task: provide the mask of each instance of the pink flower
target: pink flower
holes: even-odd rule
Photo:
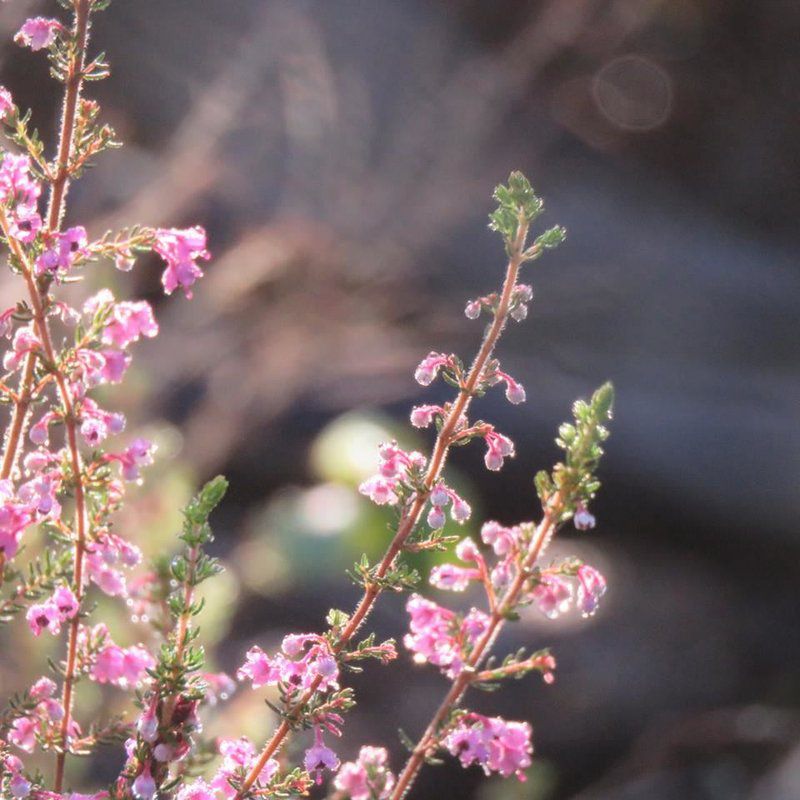
[[[12,95],[6,87],[0,85],[0,118],[5,118],[13,110],[14,106]]]
[[[471,645],[477,644],[477,642],[489,628],[490,618],[486,613],[474,608],[465,616],[460,628],[460,633],[465,636]]]
[[[419,664],[429,662],[439,667],[446,676],[452,679],[460,673],[468,652],[488,625],[489,617],[474,608],[463,620],[451,611],[415,594],[409,598],[406,608],[410,616],[410,633],[404,637],[404,645],[414,653],[414,661]]]
[[[157,789],[156,783],[152,776],[150,763],[148,761],[144,766],[139,774],[134,781],[132,788],[134,796],[139,800],[152,800],[156,797]]]
[[[170,294],[179,286],[183,288],[187,298],[191,298],[192,294],[189,288],[204,274],[196,262],[200,259],[208,260],[210,256],[206,248],[206,232],[202,227],[197,226],[189,229],[159,229],[155,231],[156,238],[154,249],[165,261],[167,265],[162,277],[162,282],[166,294]]]
[[[384,800],[388,798],[395,782],[395,777],[387,767],[388,754],[384,748],[364,746],[360,749],[357,761],[343,763],[334,781],[335,788],[346,795],[351,800]]]
[[[507,528],[494,521],[488,521],[481,527],[481,537],[484,542],[492,547],[496,555],[501,556],[508,555],[516,550],[520,532],[518,528]]]
[[[103,341],[123,351],[130,344],[139,340],[141,336],[151,338],[157,335],[159,329],[154,317],[151,306],[145,301],[138,301],[134,302],[124,301],[116,304],[103,332]]]
[[[221,765],[211,781],[211,785],[215,791],[221,793],[226,800],[230,800],[235,797],[236,792],[231,785],[229,779],[235,776],[241,776],[242,772],[250,769],[256,758],[256,751],[252,744],[243,736],[239,739],[220,739],[218,746],[219,752],[223,757]],[[267,784],[272,779],[279,769],[278,762],[274,759],[269,759],[257,779],[263,784]]]
[[[71,589],[65,586],[61,586],[55,590],[51,598],[51,602],[55,605],[63,621],[74,619],[79,609],[79,604],[77,599]]]
[[[411,424],[417,428],[425,428],[430,426],[436,417],[444,414],[444,410],[440,406],[434,405],[421,405],[413,408],[410,417]]]
[[[528,316],[528,309],[527,304],[533,297],[533,289],[530,285],[522,284],[518,284],[515,288],[512,297],[512,305],[510,315],[513,319],[519,322],[523,321]]]
[[[588,565],[582,565],[577,572],[578,583],[577,596],[577,605],[584,617],[592,616],[596,611],[601,597],[605,594],[607,587],[605,579],[596,569]]]
[[[550,619],[554,619],[569,609],[573,598],[572,589],[569,583],[559,576],[545,574],[533,590],[532,595],[534,601],[541,612]]]
[[[573,523],[576,529],[581,531],[595,528],[596,521],[595,517],[591,514],[583,503],[580,503],[576,509],[573,518]]]
[[[480,300],[472,300],[467,303],[464,313],[466,317],[473,320],[479,317],[482,309],[482,305]]]
[[[144,438],[136,438],[124,452],[119,454],[111,454],[107,455],[108,460],[118,461],[122,468],[122,478],[127,481],[137,481],[140,477],[140,471],[142,467],[148,466],[153,463],[153,454],[158,447]]]
[[[480,579],[480,573],[478,569],[461,567],[451,564],[444,564],[433,567],[430,574],[430,583],[437,588],[445,590],[456,591],[464,591],[469,585],[471,581]]]
[[[33,513],[24,506],[12,501],[4,491],[0,491],[0,553],[8,559],[13,558],[17,553],[21,536],[25,529],[34,519]]]
[[[38,338],[29,327],[23,327],[16,330],[12,343],[12,349],[5,353],[3,361],[4,368],[8,371],[12,371],[17,370],[24,358],[28,353],[39,349],[41,345]]]
[[[13,39],[19,44],[30,47],[34,52],[49,47],[55,40],[57,33],[63,29],[61,24],[57,20],[41,17],[36,17],[27,19]]]
[[[123,414],[103,411],[91,398],[84,398],[81,409],[81,415],[82,421],[80,431],[88,445],[93,447],[103,442],[108,435],[120,433],[125,428],[125,418]]]
[[[460,541],[456,547],[456,555],[460,560],[468,562],[483,563],[483,558],[477,546],[471,538],[466,537]]]
[[[41,185],[33,177],[31,173],[31,162],[29,156],[10,153],[5,153],[0,168],[0,197],[4,203],[10,202],[15,213],[20,214],[30,222],[30,226],[22,226],[30,228],[36,224],[31,216],[36,212],[38,199],[41,193]],[[41,220],[39,220],[37,230],[41,225]]]
[[[196,779],[190,784],[184,786],[179,791],[175,800],[216,800],[216,796],[212,787],[202,779]]]
[[[27,752],[33,752],[36,745],[36,740],[35,736],[38,725],[38,721],[29,717],[20,717],[13,721],[11,729],[8,734],[8,740],[17,747]]]
[[[492,471],[498,471],[502,468],[505,457],[513,457],[515,453],[513,442],[507,437],[492,430],[486,433],[484,437],[487,446],[487,450],[484,461],[487,468]]]
[[[131,360],[131,356],[127,352],[111,349],[106,349],[97,354],[102,358],[102,366],[99,372],[98,378],[98,382],[119,384],[122,380]]]
[[[398,482],[378,476],[374,476],[359,485],[359,492],[368,497],[377,505],[393,505],[397,503],[399,498],[395,490]]]
[[[125,689],[135,686],[144,676],[146,670],[154,667],[156,662],[152,655],[141,645],[137,645],[127,648],[122,648],[112,643],[103,647],[97,655],[95,662],[90,671],[91,678],[100,683],[109,683]]]
[[[419,364],[415,372],[415,379],[420,385],[427,386],[431,384],[438,374],[441,367],[450,363],[450,357],[443,354],[431,351]]]
[[[268,685],[275,685],[280,681],[281,675],[280,663],[274,662],[259,646],[253,646],[247,651],[245,663],[238,669],[237,676],[239,681],[250,680],[253,690]]]
[[[451,509],[451,515],[454,521],[459,523],[463,523],[468,520],[471,515],[471,507],[466,501],[453,491],[450,489],[450,493],[453,503]]]
[[[29,691],[30,696],[36,700],[42,700],[51,697],[56,691],[57,687],[54,681],[46,677],[42,677],[35,682]]]
[[[282,642],[282,652],[273,657],[268,656],[261,648],[254,646],[248,651],[245,663],[237,672],[237,679],[242,680],[250,680],[253,688],[260,688],[261,686],[282,684],[292,689],[305,690],[319,679],[318,690],[322,692],[338,688],[339,668],[328,643],[323,637],[313,634],[287,635]]]
[[[9,788],[12,797],[17,798],[20,800],[29,796],[32,786],[32,784],[21,774],[17,773],[12,776],[9,782]]]
[[[36,261],[35,266],[35,271],[37,275],[49,274],[61,279],[67,274],[76,260],[86,256],[87,236],[85,228],[80,226],[70,228],[62,233],[57,233],[50,235],[53,242],[49,248],[43,251]]]
[[[54,519],[60,518],[61,507],[56,496],[60,488],[60,477],[57,472],[49,474],[41,474],[32,480],[27,482],[20,487],[18,494],[21,501],[34,513],[42,517],[49,516]]]
[[[395,505],[400,499],[399,490],[415,475],[420,476],[425,467],[426,459],[422,454],[415,451],[407,452],[398,447],[395,442],[381,444],[379,449],[380,461],[378,474],[364,481],[359,487],[359,492],[373,500],[378,505]]]
[[[158,737],[159,720],[157,713],[157,700],[148,705],[141,714],[137,722],[137,730],[142,739],[149,743],[155,742]]]
[[[451,511],[451,518],[458,523],[464,523],[471,516],[471,506],[453,490],[446,486],[443,482],[439,482],[432,489],[430,495],[431,508],[429,512],[427,520],[430,527],[435,530],[444,526],[445,522],[444,508],[452,502]]]
[[[314,744],[305,752],[304,763],[305,769],[311,774],[315,774],[315,780],[317,784],[321,783],[321,773],[323,769],[338,770],[340,762],[338,758],[332,750],[324,745],[321,728],[316,725],[314,735]]]
[[[526,780],[523,771],[530,766],[533,749],[531,742],[531,726],[526,722],[508,722],[499,717],[488,718],[478,714],[470,713],[463,718],[444,740],[445,745],[452,755],[458,756],[462,766],[466,767],[474,763],[479,764],[487,775],[491,772],[497,772],[506,778],[515,773],[520,780]]]
[[[48,601],[30,606],[26,614],[26,619],[31,630],[37,638],[44,629],[54,635],[59,634],[63,618],[56,605],[49,600]]]
[[[526,394],[523,386],[505,373],[499,373],[506,384],[506,391],[505,393],[507,400],[513,404],[520,404],[526,401]]]

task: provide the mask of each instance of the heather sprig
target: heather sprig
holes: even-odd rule
[[[531,726],[526,722],[510,722],[477,714],[460,706],[469,687],[494,691],[502,680],[521,678],[532,671],[541,673],[546,683],[552,683],[556,660],[547,648],[526,656],[524,650],[508,654],[498,663],[490,659],[491,650],[504,624],[518,619],[524,607],[532,604],[551,620],[575,604],[584,616],[592,616],[606,588],[605,578],[596,570],[574,558],[545,568],[538,564],[556,531],[590,501],[599,486],[595,475],[613,411],[613,387],[605,383],[586,401],[577,401],[573,407],[574,423],[561,425],[557,442],[566,452],[565,462],[557,464],[548,480],[536,479],[544,514],[538,524],[525,523],[509,528],[488,521],[480,531],[484,546],[492,549],[495,560],[490,569],[480,548],[470,539],[463,540],[455,550],[459,560],[470,566],[450,565],[435,567],[430,578],[435,587],[462,592],[472,581],[484,584],[487,607],[485,611],[473,608],[466,614],[452,611],[415,594],[407,604],[411,622],[405,644],[418,663],[434,663],[453,683],[420,739],[411,749],[411,753],[389,796],[393,800],[399,800],[408,792],[423,764],[437,762],[437,753],[444,749],[457,756],[464,767],[478,763],[487,774],[516,775],[523,781],[533,750]]]
[[[202,730],[198,714],[199,707],[206,700],[211,684],[227,677],[201,674],[206,654],[197,642],[200,630],[195,620],[203,610],[204,600],[197,597],[197,587],[220,572],[221,568],[217,560],[206,553],[204,548],[214,540],[208,517],[224,497],[228,484],[224,477],[219,476],[206,484],[183,510],[183,528],[179,538],[184,544],[184,550],[172,558],[162,599],[167,618],[160,627],[168,632],[158,654],[156,663],[148,672],[146,687],[136,695],[141,712],[136,725],[136,735],[127,746],[129,758],[122,776],[113,788],[111,797],[123,799],[133,794],[140,798],[155,797],[158,792],[167,793],[179,786],[183,776],[182,761],[185,768],[197,736]],[[233,683],[228,679],[221,695],[226,696],[233,691]]]
[[[378,505],[394,508],[393,537],[380,563],[373,565],[364,556],[350,575],[365,591],[354,612],[346,618],[337,614],[336,623],[324,636],[305,635],[315,645],[299,659],[287,651],[286,638],[281,653],[272,656],[252,647],[238,676],[251,682],[254,688],[276,685],[283,705],[278,710],[281,721],[246,777],[237,787],[236,799],[255,796],[264,789],[258,775],[295,729],[312,726],[316,731],[326,721],[317,714],[318,696],[338,687],[339,665],[349,660],[356,634],[382,592],[410,590],[416,586],[420,577],[404,558],[405,553],[447,546],[442,534],[447,514],[457,523],[463,523],[471,516],[471,507],[442,477],[450,449],[481,438],[486,445],[485,465],[495,472],[515,453],[513,442],[492,424],[483,420],[469,421],[470,404],[499,383],[505,383],[508,401],[516,404],[525,400],[525,390],[501,366],[493,352],[509,318],[520,321],[525,317],[533,289],[517,281],[522,265],[537,258],[545,247],[554,246],[564,235],[563,229],[553,229],[528,246],[529,227],[544,207],[523,174],[514,172],[507,185],[496,188],[494,196],[499,206],[490,216],[490,226],[501,234],[509,260],[501,290],[467,305],[467,317],[474,318],[474,304],[492,316],[479,349],[469,369],[457,355],[431,351],[416,368],[415,380],[426,387],[439,377],[458,391],[453,401],[440,406],[419,406],[412,410],[411,421],[416,428],[434,427],[437,433],[431,456],[403,450],[395,441],[380,445],[378,472],[360,486],[360,492]]]
[[[0,151],[0,238],[7,248],[9,270],[21,279],[22,295],[15,305],[0,312],[0,333],[12,340],[4,355],[0,394],[12,412],[4,435],[0,479],[0,614],[4,621],[23,614],[33,636],[56,635],[66,628],[66,654],[49,664],[56,681],[43,676],[29,689],[30,705],[10,705],[11,722],[2,740],[27,753],[40,748],[56,754],[51,796],[61,797],[68,755],[87,755],[100,745],[129,732],[130,723],[88,721],[85,732],[76,718],[75,687],[84,679],[130,691],[158,664],[145,644],[118,645],[104,622],[90,623],[96,605],[89,596],[94,590],[123,601],[129,598],[130,573],[142,559],[138,546],[115,530],[115,515],[123,503],[126,483],[141,481],[141,470],[152,463],[155,447],[144,439],[118,440],[125,427],[124,415],[101,407],[93,394],[98,387],[121,383],[131,362],[131,345],[158,332],[158,326],[148,302],[118,300],[105,288],[75,309],[59,298],[59,286],[79,280],[82,271],[112,259],[119,269],[131,269],[137,254],[150,249],[164,260],[163,286],[168,294],[180,286],[187,293],[202,273],[197,261],[208,259],[205,231],[138,227],[94,241],[81,224],[62,229],[69,186],[100,153],[118,145],[112,129],[102,121],[99,104],[83,96],[84,83],[108,76],[106,57],[87,55],[92,14],[107,8],[107,0],[61,0],[70,22],[39,16],[26,21],[15,38],[20,45],[47,55],[53,76],[64,88],[60,130],[51,160],[47,145],[31,124],[30,112],[20,112],[8,90],[0,86],[0,118],[12,148]],[[0,762],[0,785],[15,797],[44,796],[50,790],[44,777],[27,772],[18,755]],[[38,526],[45,554],[27,561],[26,533]],[[207,574],[209,562],[199,558],[187,565],[192,581]],[[201,535],[191,526],[185,536]]]

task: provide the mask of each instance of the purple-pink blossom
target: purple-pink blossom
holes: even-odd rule
[[[490,430],[483,436],[487,446],[487,451],[484,459],[487,469],[494,471],[498,471],[502,468],[505,457],[514,457],[515,453],[513,442],[508,437],[493,430]]]
[[[150,338],[155,337],[159,330],[150,304],[145,301],[123,301],[115,304],[103,332],[103,342],[120,350],[127,348],[130,344],[139,340],[142,336]]]
[[[342,763],[334,781],[335,788],[350,800],[384,800],[388,798],[395,783],[395,775],[387,768],[388,754],[384,748],[368,746],[362,746],[356,761]]]
[[[210,255],[207,249],[205,230],[200,226],[187,229],[159,229],[155,231],[155,242],[152,248],[166,261],[166,268],[162,277],[162,283],[166,294],[170,294],[180,285],[188,299],[192,297],[191,286],[204,274],[196,262],[200,259],[208,260]]]
[[[5,118],[14,107],[13,97],[8,89],[4,86],[0,86],[0,119]]]
[[[79,605],[74,593],[67,587],[63,586],[58,588],[53,592],[52,596],[42,603],[38,603],[30,606],[26,614],[26,619],[30,628],[34,635],[38,636],[45,630],[54,635],[59,633],[63,623],[74,618],[78,611]]]
[[[464,768],[474,764],[481,766],[486,774],[496,772],[505,777],[515,775],[521,780],[525,780],[524,771],[530,766],[533,749],[531,741],[532,729],[527,722],[510,722],[498,717],[490,718],[474,713],[470,713],[465,715],[447,736],[444,741],[444,745],[452,755],[457,756]]]
[[[222,761],[210,784],[212,788],[227,800],[231,800],[235,797],[236,792],[231,785],[230,779],[250,769],[255,761],[257,754],[254,746],[245,736],[238,739],[221,739],[218,744],[218,748]],[[274,759],[268,759],[257,779],[265,785],[271,780],[278,771],[279,767],[278,762]]]
[[[415,475],[420,476],[426,465],[426,458],[420,453],[415,451],[407,452],[403,450],[394,442],[382,444],[379,449],[380,459],[378,473],[365,481],[359,487],[359,492],[368,497],[378,505],[394,505],[399,501],[402,488]]]
[[[580,503],[575,510],[573,517],[573,523],[576,529],[582,531],[592,529],[596,526],[596,518],[591,514],[583,503]]]
[[[75,226],[61,233],[56,233],[45,236],[49,241],[49,246],[40,254],[35,263],[34,267],[36,275],[50,275],[59,279],[65,277],[77,260],[86,256],[87,252],[87,236],[85,228],[81,226]]]
[[[155,667],[155,660],[148,650],[141,645],[137,645],[127,648],[123,648],[113,643],[105,645],[98,653],[90,671],[91,678],[99,683],[109,683],[124,689],[132,688],[143,678],[146,670]]]
[[[437,405],[421,405],[413,408],[410,417],[411,424],[415,427],[420,428],[424,428],[429,427],[437,416],[442,416],[444,412],[443,408]]]
[[[334,752],[324,744],[322,736],[322,729],[317,725],[314,730],[314,744],[305,752],[304,763],[305,769],[314,776],[317,784],[321,783],[322,778],[321,774],[324,769],[337,770],[340,763],[338,758]]]
[[[237,676],[239,680],[249,680],[253,688],[281,684],[291,689],[305,690],[318,681],[317,689],[322,692],[338,688],[339,667],[326,639],[315,634],[288,635],[283,640],[281,652],[271,657],[256,645],[247,652],[245,663],[238,670]]]
[[[605,594],[607,586],[605,579],[599,571],[588,565],[583,565],[578,568],[577,577],[578,581],[576,603],[583,616],[587,617],[593,615],[596,611],[601,597]]]
[[[544,574],[531,593],[535,604],[546,617],[553,619],[570,609],[573,598],[572,587],[565,579],[557,575],[549,574]]]
[[[422,360],[416,369],[414,378],[421,386],[427,386],[431,384],[438,374],[440,369],[444,366],[449,365],[451,358],[443,354],[432,351]]]
[[[57,33],[63,29],[61,24],[57,20],[40,16],[27,19],[13,38],[18,44],[29,47],[32,51],[37,51],[49,47],[55,40]]]

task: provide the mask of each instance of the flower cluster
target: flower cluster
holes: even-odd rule
[[[339,670],[337,662],[326,640],[322,637],[311,634],[286,636],[283,641],[280,653],[271,658],[260,648],[255,646],[248,651],[245,664],[238,671],[238,680],[249,680],[253,688],[282,684],[291,691],[307,689],[313,684],[320,692],[338,688]]]
[[[524,771],[530,766],[533,749],[531,741],[532,729],[528,722],[509,722],[499,717],[490,718],[474,713],[469,713],[464,715],[452,729],[444,740],[444,744],[451,754],[458,757],[461,764],[465,767],[476,764],[482,767],[485,773],[495,772],[505,777],[515,775],[521,780],[525,780]]]
[[[411,596],[407,604],[407,610],[410,616],[410,633],[405,636],[404,641],[405,646],[414,653],[414,660],[418,663],[429,662],[439,667],[447,677],[453,678],[461,672],[474,646],[488,628],[489,616],[474,607],[465,615],[459,615],[416,594]]]
[[[370,746],[363,746],[360,750],[356,761],[343,763],[334,782],[335,788],[346,798],[350,800],[384,800],[388,798],[395,781],[395,777],[387,767],[388,757],[387,751],[383,748]]]

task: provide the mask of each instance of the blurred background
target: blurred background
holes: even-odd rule
[[[218,553],[230,569],[212,590],[204,628],[216,667],[234,672],[251,642],[273,649],[288,630],[319,630],[329,606],[348,608],[358,595],[343,573],[362,552],[381,553],[387,519],[354,492],[387,436],[424,450],[431,436],[413,434],[406,420],[411,404],[446,397],[442,388],[424,391],[411,379],[414,366],[431,349],[473,354],[483,326],[463,318],[464,302],[497,287],[504,265],[501,243],[485,226],[492,188],[514,169],[524,170],[548,204],[543,224],[568,227],[568,243],[527,269],[536,294],[527,323],[510,328],[499,349],[505,367],[527,387],[528,404],[509,407],[498,390],[482,400],[479,413],[515,438],[518,455],[499,476],[482,470],[481,447],[454,452],[449,472],[475,506],[475,518],[512,523],[538,514],[531,476],[557,458],[553,437],[574,399],[612,378],[619,398],[592,535],[566,534],[555,548],[587,558],[606,572],[611,587],[596,618],[551,623],[530,614],[500,642],[505,647],[552,645],[560,667],[552,688],[533,678],[472,701],[476,708],[533,720],[538,758],[527,783],[502,782],[448,765],[424,771],[413,796],[494,799],[789,800],[800,797],[800,594],[798,590],[798,294],[800,5],[702,0],[227,0],[118,0],[95,24],[95,43],[112,59],[113,78],[90,88],[125,143],[72,189],[69,216],[97,232],[134,223],[207,226],[214,258],[192,302],[161,297],[157,264],[142,262],[129,277],[108,269],[89,279],[153,301],[163,334],[138,348],[125,391],[111,391],[105,403],[128,413],[129,427],[156,437],[161,457],[120,526],[154,555],[174,547],[178,507],[197,482],[224,471],[233,487],[216,519]],[[354,681],[360,700],[337,751],[346,759],[365,741],[390,747],[395,765],[404,757],[396,729],[416,738],[447,687],[435,670],[414,668],[404,651],[396,667],[372,666]],[[48,137],[54,134],[58,93],[42,59],[7,43],[0,53],[0,77]],[[242,690],[215,731],[263,739],[274,722],[258,696]],[[406,620],[401,596],[384,600],[371,620],[380,635],[401,638]],[[53,13],[54,3],[15,1],[0,8],[4,43],[30,13]],[[7,647],[1,654],[3,690],[26,685],[25,652]],[[114,765],[95,763],[87,768],[99,781]],[[6,300],[18,289],[5,276],[0,290]],[[104,701],[88,687],[83,709]]]

